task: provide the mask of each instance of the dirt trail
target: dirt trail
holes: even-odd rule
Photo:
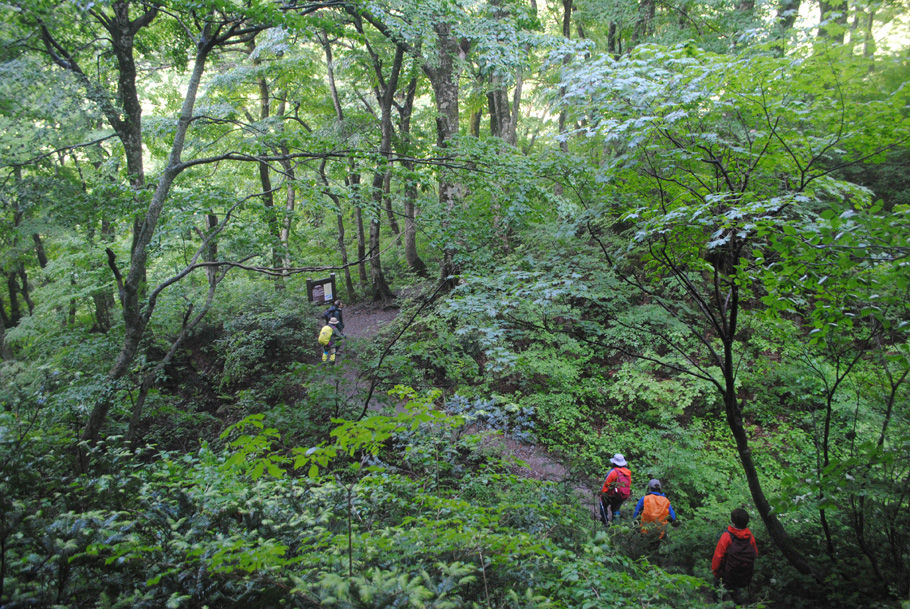
[[[512,472],[517,475],[538,480],[569,484],[581,503],[589,508],[593,517],[597,517],[594,505],[593,490],[577,480],[571,478],[568,468],[542,447],[519,442],[511,438],[490,432],[486,436],[485,445],[500,452],[504,458],[513,457],[524,464],[512,466]],[[368,305],[355,305],[344,309],[345,336],[354,339],[372,339],[387,325],[397,317],[398,311],[396,307],[379,308]],[[352,370],[349,379],[353,382],[364,385],[368,382]]]
[[[354,305],[349,307],[344,307],[343,312],[345,326],[343,331],[346,337],[353,338],[372,338],[378,334],[382,327],[391,322],[398,316],[398,307],[386,307],[380,308],[368,305]]]

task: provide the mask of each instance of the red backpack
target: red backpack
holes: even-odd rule
[[[631,490],[631,480],[629,476],[619,468],[615,468],[617,475],[617,479],[611,482],[606,492],[607,495],[625,500],[629,498]]]

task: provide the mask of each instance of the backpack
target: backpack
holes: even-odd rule
[[[617,475],[617,479],[611,482],[607,490],[607,494],[612,497],[619,498],[625,500],[629,498],[631,490],[631,479],[627,474],[618,468],[616,468]]]
[[[756,552],[751,542],[751,538],[740,538],[733,535],[728,529],[726,533],[731,537],[731,542],[726,551],[722,568],[722,576],[727,588],[744,588],[748,586],[753,575]]]
[[[643,507],[640,517],[642,533],[649,534],[654,534],[659,533],[660,538],[664,538],[667,520],[669,516],[669,511],[670,501],[666,497],[659,495],[649,494],[644,497]]]
[[[331,341],[333,333],[333,329],[330,325],[326,325],[321,328],[317,341],[320,345],[327,346]]]
[[[324,312],[322,316],[327,325],[331,317],[338,317],[337,312],[338,314],[339,310],[335,305],[333,305]]]

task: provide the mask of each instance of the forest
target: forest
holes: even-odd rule
[[[255,608],[424,609],[910,608],[910,1],[890,0],[4,0],[0,15],[0,608]],[[750,585],[732,592],[711,558],[741,507],[758,550]],[[609,524],[598,516],[607,472],[628,460],[630,496]],[[656,537],[642,527],[656,488],[669,499],[676,520]],[[331,349],[316,340],[326,325],[334,329]]]

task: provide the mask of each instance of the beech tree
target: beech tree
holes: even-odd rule
[[[748,406],[738,387],[740,328],[746,300],[763,290],[755,269],[768,247],[763,231],[780,226],[791,232],[801,216],[821,207],[842,205],[836,194],[855,188],[834,178],[837,168],[867,159],[904,140],[907,121],[893,113],[902,91],[887,91],[863,105],[862,115],[848,100],[863,97],[862,66],[854,63],[825,68],[811,62],[796,71],[788,59],[778,61],[764,56],[727,57],[710,55],[683,44],[674,48],[644,47],[618,62],[609,56],[577,66],[566,81],[566,107],[580,110],[581,131],[601,138],[607,150],[601,172],[605,182],[621,185],[628,209],[612,221],[592,217],[585,221],[589,236],[601,245],[606,261],[645,298],[675,321],[671,324],[603,313],[611,324],[656,336],[663,348],[683,358],[685,366],[622,346],[625,354],[648,357],[667,368],[692,375],[714,385],[722,397],[726,421],[733,437],[755,505],[772,539],[790,563],[801,572],[819,574],[785,530],[764,491],[742,415]],[[628,235],[633,247],[628,253],[605,232],[610,222],[635,222]],[[684,348],[672,336],[682,328],[691,333],[694,343]],[[826,87],[835,88],[836,96],[818,95]]]
[[[209,225],[187,267],[150,290],[146,285],[151,243],[177,177],[188,169],[232,159],[246,161],[257,157],[234,151],[212,157],[183,158],[192,124],[200,119],[193,112],[209,61],[221,51],[250,44],[261,31],[280,20],[285,12],[304,14],[318,10],[323,4],[276,6],[269,2],[255,3],[239,11],[216,2],[205,4],[158,6],[122,0],[105,6],[72,7],[66,12],[52,4],[28,3],[17,14],[24,28],[31,28],[50,61],[73,75],[87,100],[98,106],[123,148],[127,177],[138,207],[145,204],[144,210],[135,214],[129,260],[124,269],[111,248],[107,249],[107,263],[117,282],[125,334],[118,356],[108,372],[109,386],[93,407],[81,437],[91,443],[97,439],[116,393],[118,380],[127,376],[161,292],[202,265],[197,263],[212,251],[213,240],[229,218],[225,217]],[[190,67],[179,112],[169,131],[166,162],[151,184],[147,184],[143,156],[142,108],[135,52],[140,48],[152,59],[163,39],[171,49],[170,58]],[[88,60],[97,53],[114,58],[110,65]]]

